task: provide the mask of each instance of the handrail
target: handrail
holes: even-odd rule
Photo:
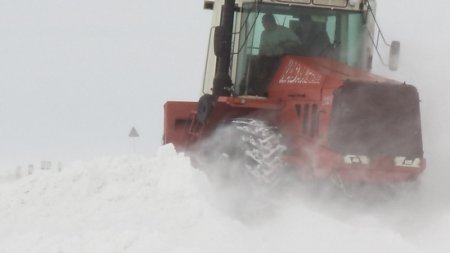
[[[392,44],[388,43],[383,33],[382,32],[380,27],[378,23],[371,5],[369,1],[365,0],[365,4],[367,5],[367,13],[371,15],[373,19],[376,26],[376,31],[377,35],[376,36],[376,40],[369,30],[370,29],[366,29],[377,54],[381,62],[384,66],[388,66],[381,55],[379,47],[380,37],[381,37],[383,43],[388,47],[392,46],[390,45]],[[366,22],[367,20],[367,14],[366,16]]]
[[[258,10],[256,16],[256,17],[248,32],[245,36],[245,38],[242,44],[242,45],[238,42],[239,44],[237,52],[234,52],[231,54],[236,55],[234,54],[239,54],[244,47],[244,46],[247,42],[247,41],[250,36],[251,32],[254,28],[256,23],[257,17],[259,16],[260,12],[260,10]],[[240,32],[236,32],[233,34],[240,34],[245,26],[246,26],[247,22],[251,15],[247,15],[246,19],[244,21],[241,25],[239,31]],[[253,12],[258,6],[259,1],[257,0],[255,0],[252,7],[251,11],[248,13],[253,13]]]
[[[209,58],[211,41],[212,39],[211,40],[212,35],[212,31],[217,28],[217,26],[213,26],[210,28],[210,32],[209,39],[207,49],[207,56],[205,65],[203,78],[202,93],[205,94],[206,94],[205,92],[206,78],[208,67]]]

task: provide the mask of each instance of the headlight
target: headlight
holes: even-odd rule
[[[313,3],[319,5],[333,6],[340,7],[346,7],[347,5],[347,0],[313,0]]]
[[[360,1],[358,0],[349,0],[349,5],[353,7],[355,7],[355,6],[359,5]]]
[[[346,164],[353,164],[368,165],[370,162],[370,158],[364,155],[347,155],[343,157]]]
[[[415,158],[411,159],[404,157],[395,157],[394,160],[395,165],[398,166],[403,167],[420,168],[421,163],[421,159],[419,158]]]

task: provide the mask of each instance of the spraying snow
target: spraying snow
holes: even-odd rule
[[[18,180],[0,183],[0,252],[96,252],[303,252],[449,252],[450,244],[444,240],[450,226],[450,214],[431,210],[420,196],[407,197],[378,205],[369,205],[342,199],[328,202],[324,197],[319,199],[294,191],[289,194],[272,199],[271,212],[262,214],[256,208],[247,212],[263,216],[255,222],[247,222],[224,207],[233,202],[227,202],[202,172],[192,167],[189,158],[175,152],[173,146],[167,145],[160,148],[156,157],[146,157],[135,155],[111,158],[103,158],[87,164],[79,162],[62,171],[41,171]]]

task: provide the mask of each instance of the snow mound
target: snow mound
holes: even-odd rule
[[[145,252],[171,252],[177,244],[172,244],[173,240],[184,240],[184,235],[199,226],[206,226],[203,221],[208,221],[208,226],[214,224],[214,212],[206,200],[204,191],[208,191],[209,184],[203,173],[191,168],[189,158],[175,152],[171,145],[160,148],[156,158],[147,158],[135,155],[112,158],[103,158],[86,165],[79,163],[61,172],[42,171],[17,181],[0,185],[0,252]]]
[[[176,153],[172,145],[167,145],[160,148],[157,155],[151,158],[135,155],[100,159],[87,164],[79,162],[61,172],[51,171],[42,171],[15,181],[0,184],[0,252],[72,253],[153,252],[189,253],[216,252],[378,252],[421,252],[418,247],[396,230],[389,227],[376,216],[354,213],[356,217],[344,218],[334,212],[323,211],[319,206],[296,199],[278,202],[272,214],[265,216],[261,223],[246,223],[223,210],[225,203],[219,204],[220,196],[210,184],[204,173],[193,168],[188,157]],[[443,225],[433,238],[437,239],[448,230]]]

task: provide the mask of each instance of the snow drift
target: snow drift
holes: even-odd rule
[[[175,152],[173,146],[167,145],[160,148],[156,156],[151,158],[135,155],[112,158],[103,158],[87,164],[79,162],[61,172],[53,171],[41,171],[19,180],[0,183],[0,252],[84,253],[139,252],[375,252],[448,252],[450,245],[445,239],[450,226],[450,217],[449,213],[428,212],[428,208],[417,208],[418,199],[404,199],[373,206],[344,200],[326,201],[294,193],[279,197],[272,205],[272,211],[255,222],[245,222],[223,207],[232,202],[226,202],[201,171],[192,168],[189,158]],[[256,216],[259,210],[253,210]]]

